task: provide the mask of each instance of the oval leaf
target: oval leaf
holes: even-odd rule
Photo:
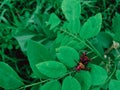
[[[54,13],[53,12],[50,16],[48,23],[48,24],[52,25],[50,27],[50,30],[54,28],[61,22],[57,15]]]
[[[43,45],[32,40],[30,40],[28,41],[27,50],[27,54],[29,62],[34,74],[39,78],[45,78],[45,76],[41,74],[38,70],[35,65],[43,61],[53,60],[52,59],[52,57],[48,51]]]
[[[116,80],[114,80],[112,79],[109,84],[109,90],[120,90],[120,81]]]
[[[80,34],[81,38],[86,39],[88,39],[97,35],[100,31],[101,26],[102,22],[102,17],[101,13],[96,14],[95,16],[91,17],[86,21],[88,22],[85,22],[80,31]]]
[[[81,11],[81,9],[80,0],[63,0],[62,5],[62,10],[67,20],[70,21],[74,20],[79,19]]]
[[[60,82],[56,81],[50,81],[46,83],[42,86],[41,86],[39,90],[61,90],[61,86]]]
[[[76,62],[74,62],[79,60],[79,56],[78,52],[74,49],[70,47],[66,46],[62,46],[56,50],[57,54],[57,59],[58,57],[59,61],[63,63],[70,68],[74,67],[76,64]]]
[[[81,86],[80,83],[73,77],[70,76],[66,77],[63,81],[62,86],[62,90],[81,90]]]
[[[103,68],[99,66],[94,64],[90,64],[89,68],[90,67],[91,67],[91,71],[90,72],[92,79],[92,84],[95,85],[99,85],[103,84],[106,80],[108,76],[107,77],[107,73],[104,68]]]
[[[20,78],[14,70],[7,64],[3,62],[0,62],[0,87],[4,88],[5,89],[9,89],[9,90],[11,89],[15,89],[23,85],[24,85]]]
[[[78,80],[82,87],[81,86],[81,90],[89,90],[89,89],[92,84],[92,79],[90,73],[86,71],[82,71],[82,69],[80,72],[76,73],[75,78]]]
[[[43,62],[36,65],[36,66],[40,73],[41,73],[51,78],[57,78],[63,75],[65,75],[65,74],[67,71],[66,67],[61,63],[60,63],[56,61],[45,61],[47,62]]]

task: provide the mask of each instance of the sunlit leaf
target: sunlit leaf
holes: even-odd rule
[[[83,25],[80,31],[80,34],[81,38],[86,39],[88,39],[95,36],[100,32],[102,21],[102,17],[101,13],[100,13],[96,14],[96,15],[89,18]]]
[[[57,78],[61,76],[64,76],[67,71],[66,67],[61,63],[56,61],[45,61],[47,62],[43,62],[36,64],[36,66],[40,73],[41,73],[51,78]]]
[[[75,62],[78,61],[79,61],[79,55],[77,51],[71,47],[66,46],[62,46],[58,48],[57,47],[56,53],[57,51],[57,57],[59,60],[59,61],[63,63],[70,68],[74,67],[77,63]]]
[[[80,0],[63,0],[62,5],[62,10],[67,20],[69,21],[77,19],[79,19],[81,11],[81,9]]]

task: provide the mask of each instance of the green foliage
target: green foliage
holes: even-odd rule
[[[30,65],[35,75],[37,75],[37,77],[42,78],[43,77],[44,78],[43,74],[41,77],[41,74],[36,67],[36,63],[37,64],[44,61],[52,60],[52,58],[49,52],[43,45],[31,40],[28,41],[27,50],[27,54]]]
[[[62,90],[81,90],[81,86],[77,80],[73,77],[71,76],[67,76],[63,81],[62,86]]]
[[[36,64],[36,66],[40,73],[41,73],[51,78],[57,78],[63,76],[64,76],[67,71],[66,67],[61,63],[56,61],[47,61],[43,62]]]
[[[75,33],[75,34],[79,33],[80,29],[80,22],[79,18],[80,18],[81,9],[80,0],[63,0],[62,5],[62,10],[65,16],[68,21],[69,22],[65,22],[64,24],[64,28],[69,30],[71,33]],[[72,6],[71,4],[72,2]]]
[[[0,62],[0,87],[4,88],[5,89],[15,89],[23,85],[25,84],[21,81],[21,79],[13,69],[7,64],[3,62]]]
[[[119,46],[120,40],[120,14],[119,7],[120,5],[119,0],[1,0],[0,3],[0,90],[6,89],[13,90],[49,90],[119,90],[120,88],[119,83],[120,85],[120,44]],[[81,56],[85,51],[87,56],[85,56],[82,59]],[[88,58],[92,61],[85,64],[88,61],[83,61]],[[82,69],[90,68],[90,70],[80,70]],[[76,68],[81,68],[79,70]]]
[[[99,13],[94,16],[89,18],[83,25],[80,31],[80,34],[81,38],[86,39],[88,39],[95,36],[100,32],[102,21],[102,17],[101,13]],[[93,24],[93,22],[94,22],[94,23]]]
[[[114,40],[120,42],[119,33],[120,35],[120,27],[119,29],[120,21],[120,14],[116,13],[112,21],[113,23],[112,27],[114,28],[112,29],[115,34],[114,36]]]
[[[92,79],[90,73],[86,71],[81,71],[77,73],[76,73],[75,77],[79,82],[81,85],[81,90],[89,90],[92,84]]]
[[[57,26],[60,22],[60,18],[59,20],[58,16],[56,16],[53,12],[50,16],[48,23],[48,26],[50,23],[51,27],[50,25],[50,30]]]
[[[41,86],[39,90],[61,90],[61,85],[59,81],[50,81],[46,83],[42,86]]]
[[[107,73],[104,68],[101,67],[97,65],[91,64],[89,65],[91,68],[92,69],[90,73],[92,78],[92,85],[100,85],[104,83],[105,83],[106,80],[108,76],[107,77]]]
[[[119,81],[112,79],[109,84],[109,90],[119,90],[120,88],[120,81]]]
[[[65,46],[61,46],[63,47],[60,47],[56,50],[57,54],[57,59],[58,57],[59,61],[66,65],[67,67],[71,68],[75,66],[76,64],[75,60],[76,61],[79,62],[79,56],[78,52],[74,49],[70,47]]]
[[[116,77],[119,81],[120,79],[120,70],[116,70]]]

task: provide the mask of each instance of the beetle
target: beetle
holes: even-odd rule
[[[80,61],[76,67],[76,71],[84,70],[88,70],[89,71],[91,69],[86,67],[88,63],[92,61],[91,58],[90,60],[86,54],[86,52],[84,52],[80,57]]]
[[[85,65],[86,65],[93,60],[91,60],[91,58],[90,60],[86,54],[86,52],[84,52],[80,57],[80,61]]]
[[[76,67],[76,71],[84,70],[88,70],[89,72],[90,68],[86,68],[86,66],[81,62],[80,61]]]

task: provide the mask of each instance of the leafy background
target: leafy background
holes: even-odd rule
[[[120,13],[120,0],[0,0],[0,90],[7,90],[68,90],[66,89],[73,90],[120,90],[120,50],[119,46],[120,40]],[[88,56],[93,61],[88,64],[92,71],[79,70],[77,73],[74,69],[79,61],[82,53],[86,51]]]

